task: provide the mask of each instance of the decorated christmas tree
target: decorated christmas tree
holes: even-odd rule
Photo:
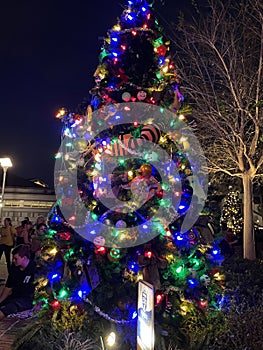
[[[61,148],[56,156],[55,179],[57,202],[50,213],[48,229],[42,239],[42,252],[38,260],[38,283],[36,291],[36,302],[52,320],[54,327],[70,329],[74,331],[100,323],[98,329],[92,336],[97,340],[105,339],[107,331],[123,341],[115,344],[116,349],[136,349],[137,297],[138,281],[143,280],[154,286],[155,306],[156,344],[160,343],[161,337],[164,333],[169,341],[176,333],[182,319],[193,312],[202,314],[220,309],[223,302],[221,265],[222,257],[218,248],[212,245],[205,245],[193,226],[203,206],[207,184],[204,157],[190,125],[187,122],[175,64],[172,59],[169,42],[166,38],[150,4],[144,0],[130,0],[115,24],[108,32],[101,49],[98,66],[94,74],[95,86],[90,92],[90,97],[74,111],[63,108],[56,115],[63,123]]]
[[[233,234],[236,235],[240,234],[242,230],[243,220],[242,216],[240,195],[238,191],[230,191],[226,196],[223,201],[223,204],[221,218],[221,223],[225,223],[228,228],[232,230]]]

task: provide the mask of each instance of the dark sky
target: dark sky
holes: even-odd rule
[[[94,85],[92,76],[98,63],[98,58],[100,47],[99,37],[106,37],[107,30],[117,23],[116,18],[123,10],[126,0],[77,0],[73,1],[63,0],[27,1],[15,0],[4,1],[1,7],[0,22],[0,102],[1,114],[0,157],[11,156],[14,165],[11,171],[20,176],[27,178],[38,178],[53,186],[54,155],[59,149],[62,123],[54,118],[59,107],[65,107],[72,110],[80,103]],[[180,1],[175,0],[156,0],[156,14],[159,19],[163,18],[169,23],[175,19],[178,14]]]

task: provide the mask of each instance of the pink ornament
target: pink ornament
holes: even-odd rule
[[[144,91],[142,90],[138,92],[137,95],[138,100],[141,101],[145,100],[147,96],[147,93]]]

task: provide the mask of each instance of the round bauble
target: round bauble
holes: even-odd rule
[[[119,229],[125,229],[127,226],[126,222],[123,220],[118,220],[115,225],[116,228]]]
[[[119,261],[120,257],[121,257],[120,253],[120,249],[116,248],[112,248],[108,253],[107,256],[110,261],[115,261],[115,262]]]
[[[209,276],[205,274],[201,276],[200,279],[201,284],[205,286],[206,287],[209,285],[211,280]]]
[[[126,102],[129,102],[131,98],[131,94],[128,92],[124,92],[122,95],[122,100]]]
[[[152,168],[150,164],[145,164],[141,165],[141,166],[139,170],[139,174],[141,174],[143,176],[148,176],[152,174]]]
[[[167,50],[165,46],[164,45],[160,45],[162,46],[159,46],[156,50],[159,56],[164,56],[165,55]]]
[[[98,236],[94,238],[93,242],[96,247],[99,247],[104,246],[105,242],[105,240],[103,236]]]
[[[137,95],[138,100],[141,101],[145,100],[147,96],[147,93],[144,91],[142,90],[138,92]]]

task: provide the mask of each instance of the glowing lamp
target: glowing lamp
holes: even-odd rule
[[[53,300],[51,304],[52,308],[57,309],[59,309],[61,305],[59,301],[58,300],[54,300],[54,302]]]
[[[156,305],[160,304],[164,297],[164,294],[157,294],[156,297]]]
[[[201,308],[202,307],[206,307],[207,305],[207,301],[205,300],[201,300],[200,303]]]
[[[129,21],[133,21],[135,19],[135,15],[133,13],[129,13],[127,16],[127,18]]]
[[[71,238],[71,234],[68,232],[63,232],[59,234],[60,239],[63,240],[69,240]]]
[[[176,270],[176,271],[179,275],[180,271],[181,273],[183,268],[182,266],[179,266]]]
[[[50,250],[49,253],[51,255],[56,255],[58,251],[56,248],[54,248]]]
[[[212,251],[213,256],[214,255],[216,255],[220,254],[220,250],[216,248],[215,247]]]
[[[95,252],[101,254],[102,255],[106,253],[106,248],[104,247],[100,247],[96,249]]]
[[[189,281],[187,281],[189,285],[190,288],[193,288],[197,285],[197,281],[191,278],[189,279],[187,280]]]
[[[112,332],[107,336],[106,341],[107,345],[111,347],[115,344],[116,338],[116,334],[113,332]]]
[[[136,311],[134,311],[132,315],[132,319],[136,319],[138,315]]]
[[[145,257],[149,258],[149,259],[153,257],[153,255],[152,251],[146,251],[144,254]]]
[[[118,24],[116,25],[112,28],[114,31],[120,31],[121,29],[120,25]]]
[[[61,289],[59,293],[59,297],[62,298],[68,297],[67,296],[68,294],[66,290],[65,289]]]
[[[110,253],[109,253],[111,258],[114,259],[119,259],[120,257],[120,249],[114,248],[113,247],[110,251]]]
[[[56,115],[55,118],[60,119],[64,116],[65,116],[66,112],[66,109],[62,108],[61,108]]]
[[[52,281],[59,279],[60,277],[60,275],[56,273],[51,276],[51,280],[54,280]]]

